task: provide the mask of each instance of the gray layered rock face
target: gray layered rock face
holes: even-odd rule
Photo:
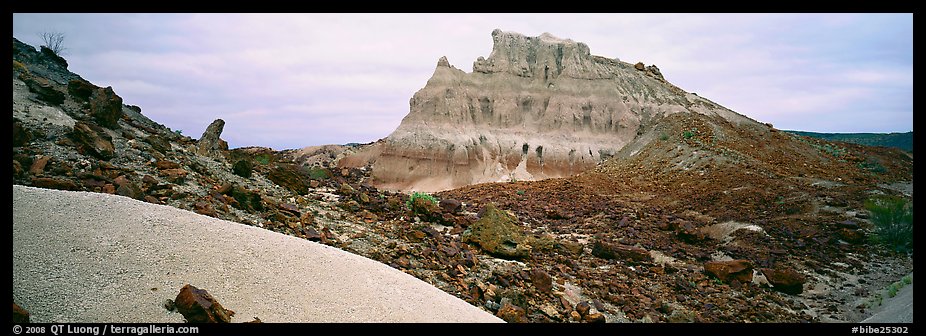
[[[717,114],[734,123],[757,123],[696,95],[688,93],[667,82],[655,65],[636,70],[634,65],[609,58],[591,55],[587,45],[545,33],[538,37],[527,37],[520,34],[496,30],[491,33],[495,44],[487,60],[481,57],[473,64],[473,73],[467,73],[452,66],[446,58],[440,58],[430,81],[410,99],[410,111],[398,128],[371,152],[379,152],[373,166],[374,185],[387,189],[437,191],[478,183],[517,180],[533,180],[572,175],[591,168],[615,154],[666,115],[682,112]]]

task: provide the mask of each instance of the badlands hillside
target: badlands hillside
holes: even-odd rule
[[[142,108],[123,103],[116,88],[101,88],[68,71],[66,59],[13,40],[13,185],[114,194],[258,227],[317,242],[373,259],[413,276],[509,322],[858,322],[875,309],[879,290],[913,271],[912,243],[885,245],[868,202],[884,200],[912,203],[913,154],[899,150],[831,142],[785,133],[669,84],[657,68],[590,55],[588,45],[547,35],[530,37],[495,30],[493,52],[466,74],[440,59],[432,79],[410,100],[410,113],[392,135],[371,145],[318,147],[281,151],[259,147],[229,149],[220,138],[224,122],[217,119],[198,140],[181,135],[143,115]],[[397,190],[441,190],[433,201]]]

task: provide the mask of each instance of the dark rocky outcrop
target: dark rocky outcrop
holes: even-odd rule
[[[90,114],[93,119],[98,125],[111,129],[115,129],[119,127],[118,122],[123,116],[122,108],[123,104],[122,98],[115,94],[111,86],[95,90],[90,98]]]
[[[216,119],[208,126],[200,138],[197,145],[198,154],[203,155],[211,155],[216,151],[222,149],[221,141],[220,137],[224,127],[225,121],[221,119]],[[224,147],[227,151],[227,143]]]

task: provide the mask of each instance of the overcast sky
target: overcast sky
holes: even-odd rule
[[[127,104],[138,105],[149,118],[197,139],[210,122],[220,117],[227,122],[222,136],[231,147],[260,146],[283,149],[330,143],[369,142],[388,136],[408,112],[410,97],[426,84],[441,56],[447,56],[451,64],[469,73],[477,57],[490,55],[492,47],[491,31],[496,28],[536,37],[544,32],[588,44],[592,54],[658,66],[668,81],[759,121],[773,123],[777,128],[824,132],[905,132],[913,129],[913,16],[907,14],[13,14],[13,37],[37,47],[42,44],[39,34],[45,30],[66,33],[64,57],[69,61],[69,69],[98,86],[112,86]]]

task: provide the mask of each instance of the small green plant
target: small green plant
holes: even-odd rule
[[[179,130],[174,130],[174,134],[175,132],[178,136],[181,135],[182,135],[182,130],[178,129]]]
[[[696,134],[696,129],[691,129],[693,130],[687,130],[682,133],[684,134],[682,134],[685,139],[689,139],[695,136]]]
[[[665,141],[669,139],[669,136],[667,134],[663,133],[661,133],[659,138],[661,141]]]
[[[871,161],[865,160],[867,161],[858,163],[858,167],[862,169],[868,170],[875,173],[883,173],[887,171],[887,170],[884,166],[879,163],[875,161]]]
[[[319,167],[311,167],[310,169],[309,167],[307,172],[310,178],[317,180],[321,180],[330,178],[330,174],[329,173],[326,169]]]
[[[903,283],[906,284],[912,284],[912,277],[911,275],[907,275],[902,278]]]
[[[875,226],[876,231],[873,237],[874,242],[892,248],[896,251],[901,252],[906,252],[912,250],[913,246],[913,210],[912,203],[900,197],[894,196],[881,195],[873,197],[865,201],[864,206],[871,214],[871,221]]]
[[[257,162],[262,164],[265,165],[269,164],[270,160],[270,156],[267,154],[261,154],[263,155],[259,155],[254,158]]]
[[[525,195],[525,191],[523,190],[518,190],[516,191],[517,195],[521,196]]]
[[[892,283],[888,288],[888,297],[891,298],[895,297],[900,287],[898,284],[899,283]]]
[[[419,214],[425,212],[425,209],[421,209],[415,204],[417,199],[422,199],[426,200],[430,202],[435,206],[439,203],[436,198],[426,193],[418,192],[413,192],[406,203],[407,208],[412,211]]]

